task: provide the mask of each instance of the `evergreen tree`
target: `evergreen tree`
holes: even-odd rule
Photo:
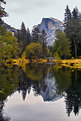
[[[27,44],[27,33],[26,28],[24,23],[22,21],[21,28],[21,39],[23,42],[24,46],[28,45]]]
[[[25,48],[27,45],[27,33],[26,28],[24,23],[23,21],[21,25],[20,36],[21,36],[20,40],[21,48],[22,48],[21,55],[25,49]]]
[[[19,31],[18,29],[16,34],[15,32],[15,35],[18,39],[18,44],[19,42],[18,48],[19,56],[21,56],[25,49],[28,44],[30,44],[31,38],[31,36],[29,28],[27,28],[27,31],[25,25],[22,21],[21,28]]]
[[[47,40],[46,34],[44,29],[43,28],[42,35],[42,44],[43,54],[43,58],[44,58],[46,54],[46,50],[47,46],[46,43],[47,45],[46,38]]]
[[[67,20],[67,24],[65,26],[65,32],[67,36],[71,42],[72,48],[71,47],[72,52],[72,56],[74,52],[75,58],[77,58],[78,54],[78,46],[81,40],[80,37],[81,39],[81,33],[80,35],[81,28],[80,19],[79,21],[78,14],[78,9],[76,8],[74,8],[72,13],[72,17],[71,20]],[[79,35],[79,36],[78,37],[78,35]]]
[[[16,33],[15,32],[15,36],[18,38],[18,42],[20,42],[21,38],[21,33],[19,29],[18,29]]]
[[[29,28],[27,28],[27,44],[30,44],[31,40],[31,36]]]
[[[65,11],[65,15],[64,24],[66,25],[69,20],[71,20],[71,12],[68,5],[67,4]]]
[[[2,25],[1,24],[0,29],[1,30],[3,31],[0,31],[0,63],[1,65],[7,60],[9,60],[13,58],[17,58],[17,53],[18,55],[17,51],[18,45],[17,39],[15,36],[14,38],[11,32],[7,32],[6,28]]]
[[[53,50],[54,48],[54,55],[57,59],[59,57],[63,59],[64,58],[65,59],[69,56],[71,55],[71,49],[70,51],[71,44],[68,38],[67,38],[65,33],[64,33],[60,30],[58,30],[58,32],[56,36],[56,41],[55,39]]]
[[[23,50],[23,41],[21,39],[21,31],[19,30],[18,29],[14,36],[18,39],[18,56],[20,57]]]
[[[6,3],[4,0],[0,0],[0,25],[3,24],[2,18],[5,17],[9,16],[8,15],[5,11],[5,10],[1,5],[1,3],[7,4]]]
[[[74,8],[72,14],[73,19],[78,19],[78,9],[76,8]]]
[[[34,26],[32,32],[32,41],[34,42],[38,42],[39,40],[39,34],[40,32],[38,26]]]

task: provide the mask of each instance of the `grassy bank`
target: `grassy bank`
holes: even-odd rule
[[[53,62],[55,65],[68,67],[73,68],[81,68],[81,59],[75,59],[63,60],[59,60],[53,59],[55,60],[49,60],[50,61],[49,62]],[[7,60],[5,64],[7,65],[8,64],[18,65],[21,66],[23,64],[27,64],[31,62],[32,63],[47,63],[48,61],[47,59],[36,59],[38,60],[32,59],[32,61],[31,61],[28,59],[24,59],[18,58],[20,59],[12,59],[11,61]]]
[[[21,58],[17,59],[7,60],[5,63],[5,65],[11,64],[15,65],[19,65],[20,67],[24,62],[24,64],[33,63],[47,63],[47,59],[36,59],[38,60],[32,59],[31,61],[28,59],[22,59]]]
[[[74,68],[81,68],[81,59],[71,59],[67,60],[54,60],[54,62],[55,64],[67,67]]]

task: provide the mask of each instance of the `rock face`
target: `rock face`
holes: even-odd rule
[[[51,73],[53,72],[49,72],[46,77],[45,80],[45,82],[47,86],[45,91],[41,90],[40,95],[42,96],[44,101],[49,101],[47,102],[52,101],[53,101],[53,102],[58,100],[62,98],[63,96],[59,94],[58,95],[58,91],[55,79]]]
[[[55,38],[56,34],[55,36],[55,31],[58,29],[62,29],[60,30],[64,31],[64,27],[62,22],[61,21],[54,18],[43,18],[41,24],[38,25],[39,30],[42,31],[44,29],[47,35],[47,45],[49,45],[53,46],[53,45]]]
[[[55,31],[58,29],[62,29],[60,30],[64,31],[64,27],[62,22],[60,20],[53,18],[43,18],[41,23],[39,24],[38,25],[39,30],[42,31],[44,29],[47,35],[47,45],[49,45],[53,46],[53,45],[55,38],[56,34],[55,36]],[[18,31],[16,30],[18,29],[16,29],[5,23],[4,24],[6,27],[9,32],[10,30],[13,34]]]

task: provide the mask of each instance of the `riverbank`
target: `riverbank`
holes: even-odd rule
[[[54,63],[57,65],[59,65],[72,68],[81,68],[81,59],[71,59],[67,60],[54,60]]]
[[[36,59],[38,60],[32,59],[31,61],[28,59],[22,59],[21,58],[17,59],[8,60],[4,63],[7,65],[8,64],[18,65],[21,66],[24,62],[24,64],[35,63],[47,63],[47,59]]]
[[[60,60],[52,59],[54,60],[49,60],[50,61],[49,62],[53,62],[56,66],[57,65],[73,68],[81,68],[81,59],[74,59],[64,60]],[[22,64],[26,64],[30,63],[30,60],[28,59],[24,59],[18,58],[20,59],[14,59],[10,61],[8,59],[5,64],[7,64],[5,65],[12,63],[10,64],[17,65],[21,66]],[[38,59],[36,60],[32,59],[31,63],[47,63],[48,61],[47,59]]]

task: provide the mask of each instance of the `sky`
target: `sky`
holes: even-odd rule
[[[64,14],[66,6],[67,5],[69,5],[70,10],[73,10],[74,6],[75,8],[76,6],[81,13],[81,0],[4,0],[6,1],[6,5],[4,5],[5,9],[9,15],[9,17],[4,18],[4,21],[8,24],[15,28],[20,29],[22,21],[25,23],[26,27],[26,28],[30,28],[30,31],[34,25],[37,25],[41,23],[43,17],[44,18],[48,18],[52,17],[58,19],[62,21],[64,20]]]

